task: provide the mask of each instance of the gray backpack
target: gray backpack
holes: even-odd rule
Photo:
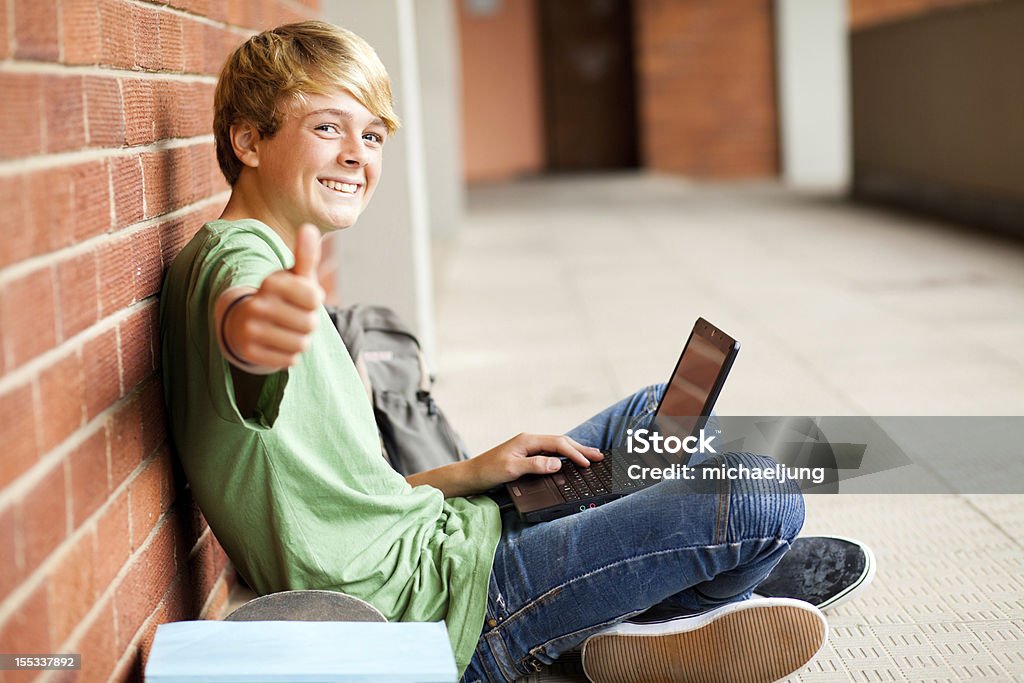
[[[405,476],[468,458],[465,446],[431,396],[433,379],[428,370],[418,340],[399,319],[395,311],[383,306],[356,305],[344,308],[328,307],[328,311],[348,350],[370,398],[381,439],[383,454],[393,468]]]

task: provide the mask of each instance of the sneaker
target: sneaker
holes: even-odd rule
[[[829,536],[811,536],[796,539],[789,550],[764,581],[753,590],[756,596],[793,598],[805,601],[823,610],[837,606],[847,601],[866,588],[875,576],[876,562],[872,551],[864,544],[852,539]]]
[[[806,665],[826,644],[828,625],[819,610],[803,601],[781,598],[751,598],[702,613],[653,624],[623,622],[590,637],[584,642],[582,654],[584,672],[593,683],[766,683],[781,679]]]

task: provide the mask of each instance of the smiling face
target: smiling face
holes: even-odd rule
[[[329,95],[308,95],[286,107],[282,123],[273,137],[254,137],[251,141],[251,153],[238,154],[244,166],[238,182],[251,187],[247,193],[250,216],[261,220],[279,232],[288,236],[294,235],[302,223],[311,222],[325,232],[352,226],[369,203],[380,176],[382,165],[382,151],[387,133],[386,125],[344,89]]]

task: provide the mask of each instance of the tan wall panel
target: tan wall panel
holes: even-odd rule
[[[1024,88],[1017,65],[1024,64],[1024,1],[1014,0],[926,15],[914,21],[894,23],[854,32],[851,57],[854,112],[854,161],[860,187],[884,177],[889,184],[926,184],[940,192],[951,191],[996,199],[1024,200]]]

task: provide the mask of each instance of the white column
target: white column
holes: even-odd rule
[[[339,257],[339,294],[343,304],[363,303],[382,304],[392,307],[416,332],[428,356],[432,356],[434,345],[432,280],[429,235],[429,214],[414,7],[414,0],[323,0],[322,7],[324,19],[354,31],[372,45],[384,63],[390,75],[397,113],[402,121],[402,129],[385,144],[383,178],[370,205],[356,225],[342,232],[332,243]]]
[[[850,100],[849,86],[847,0],[775,0],[776,44],[782,163],[783,176],[788,185],[800,188],[845,191],[851,176]]]
[[[462,164],[461,81],[459,39],[456,9],[453,0],[415,0],[419,77],[421,86],[425,157],[428,169],[427,182],[429,200],[430,230],[432,237],[449,237],[458,231],[464,218],[465,186]]]

